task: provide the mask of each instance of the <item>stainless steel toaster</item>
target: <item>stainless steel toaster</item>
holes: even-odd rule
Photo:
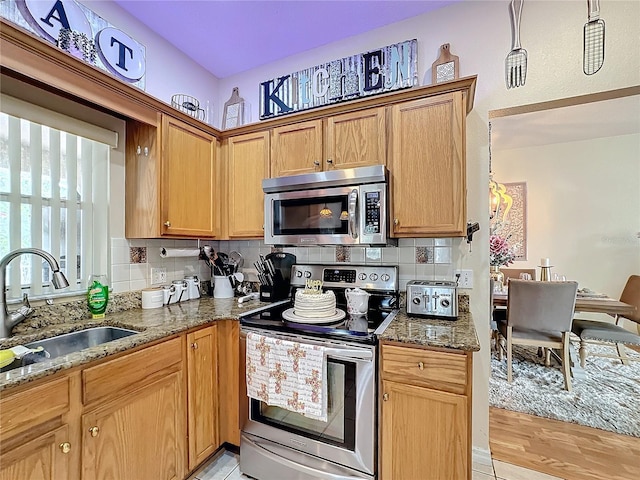
[[[456,319],[458,315],[457,288],[455,282],[451,281],[414,280],[407,283],[406,306],[406,311],[409,316],[418,316],[437,317],[451,319]]]

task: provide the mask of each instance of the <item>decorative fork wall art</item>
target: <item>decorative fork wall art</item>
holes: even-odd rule
[[[505,71],[506,85],[508,89],[516,87],[524,86],[526,80],[527,66],[527,51],[521,47],[520,40],[520,26],[522,11],[524,0],[512,0],[510,3],[510,12],[512,32],[512,45],[511,50],[508,54],[505,61]]]

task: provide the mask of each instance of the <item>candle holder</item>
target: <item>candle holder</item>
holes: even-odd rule
[[[541,266],[541,271],[540,280],[543,281],[551,281],[551,270],[552,266]]]

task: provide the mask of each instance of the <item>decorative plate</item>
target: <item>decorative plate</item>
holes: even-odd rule
[[[282,317],[286,320],[297,323],[316,324],[324,324],[333,323],[337,322],[341,320],[346,317],[346,312],[340,309],[336,309],[333,316],[315,318],[303,317],[299,316],[294,313],[294,308],[289,308],[282,313]]]

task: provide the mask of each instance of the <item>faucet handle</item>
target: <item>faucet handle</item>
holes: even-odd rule
[[[26,308],[31,308],[27,293],[24,293],[23,296],[22,302],[23,306],[28,307]]]

